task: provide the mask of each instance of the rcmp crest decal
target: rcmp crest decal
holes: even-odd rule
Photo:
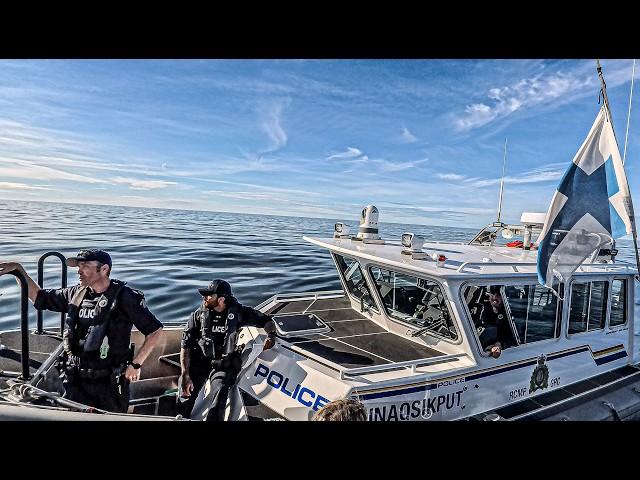
[[[549,372],[548,367],[545,365],[546,357],[543,353],[538,358],[536,367],[533,372],[530,380],[530,384],[529,393],[535,392],[538,389],[544,389],[548,387]]]

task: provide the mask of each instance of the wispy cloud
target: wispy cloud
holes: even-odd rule
[[[452,173],[447,173],[445,174],[436,174],[437,177],[444,180],[451,181],[461,181],[467,178],[463,175]]]
[[[370,161],[377,165],[382,172],[394,172],[406,170],[413,168],[424,163],[428,161],[428,159],[424,159],[413,161],[400,162],[396,162],[388,161],[384,159],[374,159]]]
[[[341,159],[346,158],[346,159],[358,157],[362,155],[363,155],[363,153],[360,149],[353,147],[347,147],[346,151],[331,155],[326,159],[328,160],[337,159]]]
[[[0,162],[10,163],[10,166],[0,166],[0,177],[5,177],[25,179],[32,179],[52,181],[53,180],[65,180],[90,184],[104,184],[109,183],[108,181],[93,177],[89,175],[81,175],[46,166],[36,164],[32,162],[8,159],[0,157]]]
[[[401,140],[405,143],[414,143],[418,140],[416,136],[407,128],[404,126],[402,127]]]
[[[261,128],[265,131],[271,142],[267,149],[261,152],[262,154],[276,151],[286,146],[288,138],[286,133],[282,126],[282,113],[286,103],[281,102],[269,106],[266,111],[264,117],[261,122]]]
[[[177,185],[177,182],[158,180],[144,180],[132,178],[120,177],[116,177],[112,179],[112,183],[118,184],[122,184],[129,185],[130,188],[134,190],[147,190],[162,189],[172,185]]]
[[[456,128],[461,131],[466,131],[483,126],[495,120],[503,118],[519,110],[547,103],[564,96],[571,95],[584,91],[586,87],[592,88],[595,83],[593,75],[583,75],[571,73],[558,72],[548,76],[540,74],[533,77],[520,80],[512,85],[508,86],[491,88],[487,93],[487,100],[481,102],[468,105],[463,114],[455,115],[453,121]]]
[[[241,200],[258,201],[290,202],[290,200],[284,197],[282,193],[270,192],[239,191],[208,190],[202,193],[206,195],[213,195],[221,197]]]
[[[56,190],[48,186],[34,185],[30,185],[22,183],[8,182],[0,182],[0,190],[5,190],[3,189],[10,190]]]
[[[564,163],[554,163],[539,167],[522,173],[517,176],[505,176],[505,184],[519,184],[538,183],[559,180],[566,171],[568,165],[565,161]],[[456,174],[445,174],[437,176],[443,179],[461,181],[470,186],[479,188],[496,185],[501,182],[501,178],[485,179],[477,177],[467,177]]]

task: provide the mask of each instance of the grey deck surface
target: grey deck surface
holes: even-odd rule
[[[420,345],[401,336],[388,332],[352,308],[349,299],[345,297],[327,299],[292,301],[283,302],[273,307],[267,312],[274,316],[296,313],[313,313],[331,327],[331,332],[320,334],[304,335],[283,339],[298,348],[314,354],[347,368],[353,368],[386,364],[432,357],[442,355],[442,353],[428,347]]]

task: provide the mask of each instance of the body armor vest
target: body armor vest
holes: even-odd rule
[[[210,359],[221,358],[233,352],[236,347],[238,331],[238,325],[241,320],[241,314],[236,302],[234,301],[227,307],[226,314],[226,324],[227,328],[223,343],[223,351],[218,354],[214,350],[213,332],[212,331],[213,324],[211,311],[206,308],[200,309],[201,333],[201,338],[197,341],[205,358]]]
[[[80,287],[69,302],[66,323],[66,328],[63,335],[63,343],[65,352],[69,355],[83,356],[100,351],[100,359],[108,358],[109,347],[108,343],[111,318],[116,310],[119,296],[126,283],[118,280],[111,280],[111,286],[97,299],[94,318],[80,318],[79,311],[87,292],[87,287]]]

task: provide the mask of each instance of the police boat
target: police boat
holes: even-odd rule
[[[356,398],[364,404],[370,421],[477,420],[621,420],[640,418],[640,348],[634,328],[634,266],[616,260],[616,248],[599,249],[556,293],[538,283],[536,275],[536,249],[530,242],[540,232],[545,215],[524,213],[518,226],[496,222],[482,229],[469,243],[427,242],[410,232],[397,239],[382,238],[378,228],[379,210],[371,204],[362,211],[358,233],[351,235],[347,226],[337,222],[332,236],[325,238],[302,237],[314,245],[330,250],[343,290],[274,295],[256,308],[273,316],[277,329],[276,346],[264,352],[265,331],[249,326],[239,332],[239,343],[243,345],[242,370],[228,400],[227,420],[309,420],[323,405],[341,398]],[[0,333],[0,419],[174,420],[182,323],[165,323],[164,338],[147,359],[140,380],[131,384],[131,401],[128,414],[102,412],[64,398],[56,365],[61,349],[61,330],[44,331],[40,312],[35,330],[29,331],[26,286],[22,281],[21,328]],[[478,326],[490,292],[502,300],[504,329]],[[47,256],[58,256],[63,262],[63,282],[66,277],[63,255],[51,251],[40,258],[38,282],[42,286],[42,265]],[[497,359],[488,349],[498,339],[504,347]],[[131,342],[141,346],[144,337],[134,329]]]

